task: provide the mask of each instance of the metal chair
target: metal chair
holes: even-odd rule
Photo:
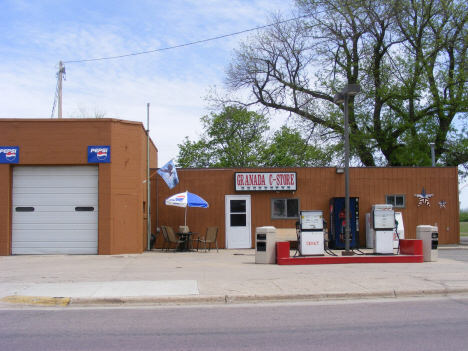
[[[177,249],[178,246],[180,246],[180,244],[185,244],[186,242],[188,246],[188,244],[187,240],[177,236],[174,231],[172,227],[166,227],[165,226],[168,237],[170,243],[175,243],[176,245],[174,250],[174,254]]]
[[[164,241],[163,245],[162,250],[163,251],[166,244],[167,243],[169,243],[168,248],[167,247],[166,252],[169,248],[171,244],[168,237],[167,231],[165,226],[161,226],[161,230],[163,235]]]
[[[208,248],[210,252],[210,244],[215,243],[218,253],[217,237],[218,227],[208,227],[206,233],[205,237],[201,236],[198,238],[197,247],[197,252],[198,250],[198,245],[199,243],[203,243],[206,253],[206,245],[208,242]]]

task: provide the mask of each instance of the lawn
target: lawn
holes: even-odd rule
[[[460,235],[463,236],[468,236],[468,222],[460,222]]]

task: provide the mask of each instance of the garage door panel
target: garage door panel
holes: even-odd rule
[[[40,242],[35,242],[34,245],[35,248],[68,248],[78,248],[82,249],[87,248],[92,248],[94,247],[96,243],[94,242],[72,242],[74,245],[71,247],[70,245],[70,241],[64,241],[46,242],[42,241]],[[31,247],[28,242],[19,242],[15,243],[15,248],[26,248]]]
[[[93,166],[30,166],[26,166],[24,167],[19,167],[14,171],[19,175],[30,175],[34,176],[41,175],[55,176],[78,175],[98,175],[98,168]]]
[[[90,216],[86,213],[82,213],[78,212],[71,214],[67,212],[63,213],[48,213],[44,214],[40,212],[32,212],[26,216],[22,213],[17,213],[17,215],[12,217],[12,225],[18,223],[33,224],[50,223],[52,222],[56,224],[67,224],[71,226],[79,223],[84,222],[92,224],[98,224],[98,218],[94,218],[97,216]],[[72,226],[68,228],[73,229]]]
[[[18,166],[13,168],[13,192],[12,233],[12,254],[97,254],[98,242],[98,166],[62,166],[40,167]]]
[[[34,233],[26,232],[20,232],[17,234],[16,243],[45,242],[59,242],[63,241],[70,242],[74,242],[91,243],[96,242],[96,238],[93,231],[74,231],[73,233],[65,231],[35,231]]]
[[[94,255],[98,254],[98,250],[93,248],[16,248],[16,250],[21,251],[21,254],[26,255]]]
[[[35,196],[28,198],[26,194],[21,194],[19,199],[15,201],[13,205],[13,209],[15,212],[17,211],[16,207],[29,207],[34,206],[34,210],[40,209],[40,206],[45,207],[44,202],[46,202],[51,206],[73,206],[70,211],[75,211],[76,206],[98,206],[98,199],[91,199],[84,194],[78,194],[74,195],[70,194],[55,196],[48,195],[36,197]]]
[[[17,188],[21,188],[46,187],[51,187],[51,177],[20,177],[15,179]],[[78,181],[74,181],[70,176],[70,179],[59,179],[55,177],[54,182],[52,187],[61,189],[68,188],[72,186],[76,188],[93,188],[94,184],[92,180],[86,179],[81,179]]]
[[[95,223],[75,223],[71,228],[69,224],[55,223],[52,224],[48,223],[39,224],[33,223],[14,223],[13,228],[15,231],[26,230],[34,231],[39,230],[63,230],[61,231],[68,230],[97,230],[99,224]]]
[[[24,187],[22,188],[17,188],[13,189],[13,194],[24,194],[24,193],[33,195],[36,194],[41,195],[41,194],[45,195],[50,194],[94,194],[96,191],[96,187],[76,188],[56,188],[50,187],[40,188]]]

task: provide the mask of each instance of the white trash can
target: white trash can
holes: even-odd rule
[[[423,244],[423,262],[434,262],[438,260],[438,227],[427,225],[419,225],[416,229],[416,239],[422,240]]]
[[[265,226],[263,227],[257,227],[255,235],[256,239],[255,263],[266,264],[276,264],[276,228],[271,226]]]

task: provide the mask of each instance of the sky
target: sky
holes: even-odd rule
[[[245,33],[207,42],[156,52],[113,59],[79,62],[72,62],[133,54],[178,46],[256,28],[267,24],[268,13],[280,11],[288,15],[293,5],[292,0],[122,0],[107,1],[69,0],[0,0],[0,96],[0,118],[51,118],[57,82],[58,61],[64,61],[67,79],[63,83],[63,118],[77,117],[83,109],[90,113],[97,111],[105,113],[105,117],[142,122],[147,127],[147,104],[150,103],[150,136],[159,151],[158,159],[159,167],[178,155],[178,147],[187,135],[194,142],[203,131],[199,118],[210,113],[206,99],[211,88],[222,89],[226,68],[233,56],[233,51],[250,33]],[[461,208],[468,208],[468,187],[466,182],[460,185]],[[285,122],[278,115],[272,123],[273,130]],[[53,116],[57,119],[57,108]]]
[[[212,87],[222,87],[226,68],[232,57],[233,50],[248,34],[238,35],[185,47],[116,59],[81,62],[76,61],[117,56],[156,50],[221,36],[266,25],[268,12],[289,9],[292,2],[277,0],[158,0],[108,1],[0,0],[1,7],[0,16],[0,78],[2,82],[0,89],[0,118],[51,118],[57,82],[58,61],[64,61],[67,79],[63,82],[63,118],[74,117],[82,110],[104,112],[106,117],[137,121],[147,124],[147,104],[150,103],[150,135],[158,149],[160,166],[178,155],[178,145],[187,137],[195,141],[203,131],[199,118],[211,112],[205,99]],[[58,118],[56,108],[54,118]]]

